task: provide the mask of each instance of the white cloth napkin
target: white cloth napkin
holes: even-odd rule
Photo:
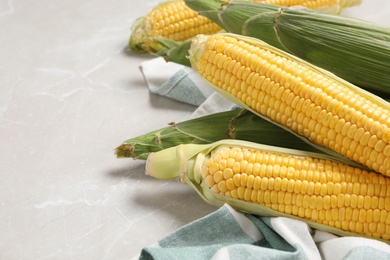
[[[311,229],[305,222],[282,217],[260,217],[239,212],[235,210],[228,205],[224,205],[213,213],[186,225],[149,247],[142,249],[139,259],[143,260],[156,259],[176,259],[197,260],[201,259],[224,260],[249,259],[272,259],[279,260],[284,259],[289,260],[293,259],[326,260],[349,260],[390,259],[390,245],[376,240],[358,237],[338,237],[328,233]]]

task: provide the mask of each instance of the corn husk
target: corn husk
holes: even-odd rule
[[[214,142],[223,139],[235,139],[244,140],[289,148],[320,152],[312,146],[304,142],[296,136],[269,122],[246,110],[241,109],[217,113],[177,123],[172,123],[167,127],[162,128],[143,135],[132,138],[125,141],[115,149],[115,153],[118,158],[130,158],[142,160],[146,159],[150,153],[155,152],[181,144],[205,144]]]
[[[226,31],[228,32],[240,34],[242,30],[242,27],[245,21],[254,16],[261,13],[269,11],[276,11],[282,6],[266,4],[257,4],[250,1],[243,1],[231,0],[226,2],[219,0],[185,0],[186,5],[200,14],[208,18],[216,23]],[[237,9],[241,10],[245,10],[245,12],[237,11]]]
[[[163,57],[165,61],[173,62],[186,66],[190,66],[190,63],[187,57],[189,54],[188,50],[189,50],[191,43],[191,39],[185,41],[179,42],[167,39],[163,37],[156,37],[154,41],[157,47],[155,47],[152,51],[151,49],[151,53],[157,56]]]
[[[187,6],[193,10],[199,13],[199,14],[208,18],[217,24],[222,27],[223,25],[219,19],[218,16],[220,12],[221,7],[229,3],[231,1],[217,0],[184,0],[186,5]]]

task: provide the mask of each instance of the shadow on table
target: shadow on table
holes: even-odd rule
[[[122,50],[122,53],[129,57],[133,57],[140,58],[149,59],[157,57],[156,55],[153,55],[149,53],[136,53],[131,50],[129,46],[124,46]]]
[[[215,211],[217,207],[208,204],[189,186],[184,184],[177,180],[165,181],[156,179],[149,176],[145,175],[145,161],[136,161],[127,167],[113,170],[107,174],[113,177],[124,179],[128,179],[133,182],[138,182],[138,191],[132,191],[129,197],[130,200],[141,207],[148,208],[154,211],[164,211],[164,214],[172,216],[172,219],[181,223],[188,223],[202,217]],[[149,185],[150,189],[146,194],[145,187]]]

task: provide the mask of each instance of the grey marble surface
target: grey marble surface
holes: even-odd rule
[[[149,93],[139,67],[141,61],[153,58],[147,55],[137,56],[126,48],[131,25],[137,17],[142,16],[158,1],[115,0],[110,2],[99,0],[78,1],[40,0],[32,1],[10,0],[0,0],[0,185],[0,259],[130,259],[137,256],[142,248],[150,245],[183,225],[212,212],[215,208],[206,204],[188,187],[177,182],[158,181],[144,175],[144,161],[117,160],[113,152],[114,148],[126,139],[163,127],[169,122],[182,120],[194,111],[195,107]],[[390,26],[390,0],[364,0],[361,6],[346,10],[343,14],[368,20]]]

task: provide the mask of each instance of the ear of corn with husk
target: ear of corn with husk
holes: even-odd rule
[[[178,179],[194,188],[205,201],[216,206],[221,206],[226,203],[239,210],[249,213],[264,216],[281,216],[298,219],[307,223],[314,228],[343,236],[363,236],[378,239],[390,244],[390,178],[371,172],[340,163],[332,157],[298,150],[285,149],[237,140],[222,140],[216,143],[199,145],[191,144],[181,145],[150,154],[146,164],[146,174],[159,179]]]
[[[131,36],[129,42],[129,46],[134,52],[141,53],[149,52],[150,53],[155,53],[162,56],[172,48],[176,47],[178,42],[185,41],[200,33],[207,34],[217,33],[221,28],[216,24],[207,18],[198,14],[198,13],[185,5],[184,0],[169,0],[160,3],[156,6],[144,17],[139,18],[133,23]]]
[[[271,145],[304,150],[320,152],[311,145],[298,138],[294,135],[246,110],[238,109],[209,115],[177,123],[170,123],[170,126],[156,130],[146,134],[129,139],[116,148],[115,152],[118,158],[131,158],[145,160],[150,153],[155,152],[181,144],[205,144],[215,142],[224,139],[235,139],[244,140]],[[346,159],[345,163],[353,163]]]
[[[283,7],[300,6],[321,12],[338,14],[344,9],[350,7],[356,6],[361,4],[362,0],[184,0],[187,6],[214,21],[218,14],[218,10],[222,4],[223,6],[240,2],[244,4],[252,2],[262,4],[279,6]]]
[[[267,145],[278,146],[285,148],[296,149],[320,153],[324,153],[295,135],[245,109],[237,109],[233,110],[216,113],[176,123],[172,122],[167,126],[142,135],[131,138],[125,141],[115,149],[116,158],[131,158],[139,160],[145,160],[150,153],[159,151],[164,149],[182,144],[206,144],[218,141],[224,139],[233,139],[249,141]],[[347,164],[363,167],[344,157],[335,156],[340,160]],[[331,152],[330,157],[335,155]]]
[[[372,169],[386,176],[390,176],[390,106],[388,102],[342,79],[327,71],[313,65],[254,38],[225,33],[211,36],[199,35],[193,41],[190,51],[190,58],[193,68],[208,82],[211,87],[230,100],[243,107],[293,133],[311,143],[318,149],[337,153],[347,157]]]
[[[277,11],[264,13],[247,20],[244,24],[242,34],[261,39],[275,46],[280,47],[297,56],[320,67],[331,71],[346,80],[354,84],[368,89],[374,92],[390,93],[390,28],[383,27],[369,22],[335,15],[314,12],[307,9],[282,8]]]
[[[260,3],[241,1],[233,1],[212,10],[222,28],[229,32],[258,38],[280,49],[291,53],[307,61],[332,72],[344,79],[354,84],[387,98],[390,93],[390,75],[389,71],[390,57],[390,29],[367,21],[319,12],[304,8],[288,8]],[[194,9],[204,1],[196,1]],[[207,11],[201,9],[204,14],[207,17]]]
[[[190,66],[184,57],[188,54],[184,48],[179,46],[198,34],[212,34],[221,30],[220,23],[218,17],[218,12],[210,11],[217,9],[226,2],[218,0],[204,1],[198,8],[205,11],[206,15],[201,14],[191,8],[182,0],[168,0],[160,3],[151,10],[146,16],[138,18],[133,24],[129,44],[130,49],[137,53],[143,53],[147,52],[164,57],[167,61],[171,61]],[[301,0],[288,1],[280,0],[269,0],[265,1],[259,0],[254,1],[273,3],[289,6],[297,4],[318,10],[324,10],[332,12],[336,12],[340,9],[348,6],[344,1],[338,0],[330,0],[326,1],[322,0],[317,1]],[[350,4],[357,4],[359,0],[345,0]]]

